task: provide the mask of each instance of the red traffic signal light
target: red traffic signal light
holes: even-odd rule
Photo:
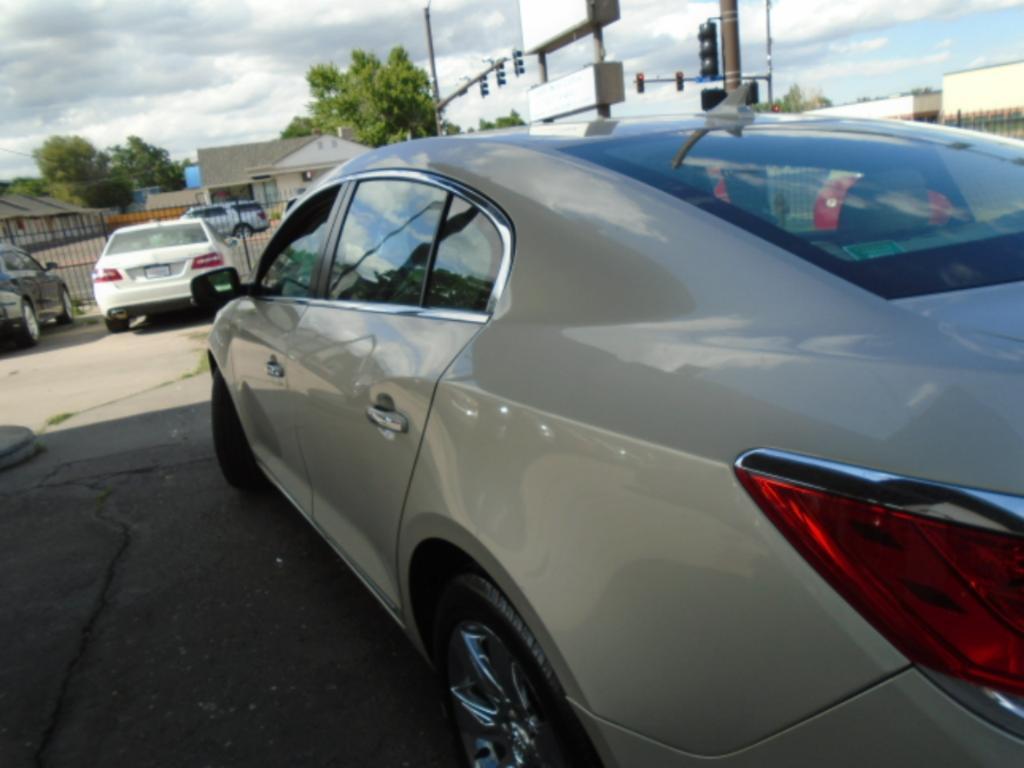
[[[645,78],[644,73],[640,72],[636,75],[636,81],[637,92],[642,95],[645,91]]]
[[[772,104],[771,109],[772,113],[780,113],[781,111],[781,107],[780,105],[776,103],[777,104]]]
[[[675,74],[676,91],[681,92],[684,90],[684,73],[678,70]]]

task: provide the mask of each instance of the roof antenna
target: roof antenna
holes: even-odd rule
[[[752,83],[743,83],[728,94],[725,99],[707,113],[704,127],[693,132],[684,143],[673,158],[671,166],[673,170],[678,169],[692,149],[703,137],[713,130],[724,130],[737,137],[741,137],[743,128],[753,122],[755,114],[748,103]]]

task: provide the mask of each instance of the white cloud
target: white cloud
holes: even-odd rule
[[[876,51],[888,45],[889,41],[887,37],[879,37],[865,40],[849,42],[837,42],[829,44],[829,48],[832,52],[843,54],[860,53],[864,53]]]
[[[174,157],[193,156],[197,147],[273,138],[309,101],[304,72],[313,63],[331,60],[344,66],[356,46],[384,55],[394,45],[405,45],[419,66],[427,66],[422,0],[291,0],[147,0],[52,0],[46,3],[0,0],[0,147],[27,153],[53,133],[81,133],[102,148],[122,141],[130,132],[169,149]],[[914,3],[868,0],[842,4],[820,0],[775,0],[772,21],[779,89],[799,77],[801,84],[825,89],[835,78],[875,76],[887,86],[889,74],[942,64],[954,46],[952,37],[924,49],[933,53],[917,58],[903,51],[896,57],[879,58],[893,47],[894,28],[925,19],[948,18],[1024,4],[1024,0],[918,0]],[[605,31],[608,56],[625,62],[628,82],[637,71],[668,76],[680,69],[692,75],[697,67],[696,31],[700,21],[719,12],[716,0],[621,0],[622,19]],[[450,93],[464,76],[480,71],[483,59],[507,55],[521,40],[517,0],[433,0],[431,8],[442,93]],[[467,127],[516,109],[525,115],[527,87],[537,82],[536,59],[527,57],[528,75],[517,80],[509,71],[509,86],[481,99],[475,88],[452,104],[446,117]],[[690,88],[680,96],[672,86],[651,86],[641,99],[627,86],[627,104],[615,109],[618,114],[694,109],[698,89]],[[740,0],[744,70],[764,69],[764,0]],[[592,43],[586,39],[548,58],[552,78],[570,72],[593,59]],[[0,151],[0,178],[35,172],[34,163],[27,157]]]

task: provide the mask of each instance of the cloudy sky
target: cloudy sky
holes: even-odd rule
[[[51,134],[80,134],[101,148],[120,142],[131,133],[170,150],[174,158],[195,157],[195,148],[274,138],[309,99],[303,74],[312,63],[330,61],[345,65],[353,48],[371,49],[383,57],[393,45],[403,45],[426,68],[423,0],[155,0],[149,2],[106,0],[0,0],[0,179],[37,173],[29,153]],[[819,89],[837,103],[901,92],[920,86],[940,87],[944,72],[1024,58],[1024,0],[856,0],[774,0],[772,18],[777,93],[793,83]],[[623,18],[605,31],[608,57],[624,62],[628,80],[639,70],[653,76],[698,70],[696,33],[699,22],[717,12],[718,3],[681,0],[619,0]],[[521,43],[517,0],[433,0],[432,15],[442,94],[452,90],[463,76],[478,71],[484,58],[506,55]],[[538,81],[535,60],[527,57],[527,74],[481,99],[476,89],[449,108],[447,118],[464,126],[516,109],[526,115],[526,89]],[[627,87],[627,102],[612,109],[615,115],[658,114],[699,109],[697,88],[678,95],[672,86],[650,86],[642,97]],[[765,0],[740,0],[743,70],[764,71]],[[548,57],[552,77],[571,72],[589,61],[593,46],[581,43]]]

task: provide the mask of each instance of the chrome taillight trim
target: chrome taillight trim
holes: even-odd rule
[[[745,452],[735,461],[735,466],[744,470],[798,485],[931,518],[1024,537],[1024,497],[910,477],[775,449],[760,448]]]

